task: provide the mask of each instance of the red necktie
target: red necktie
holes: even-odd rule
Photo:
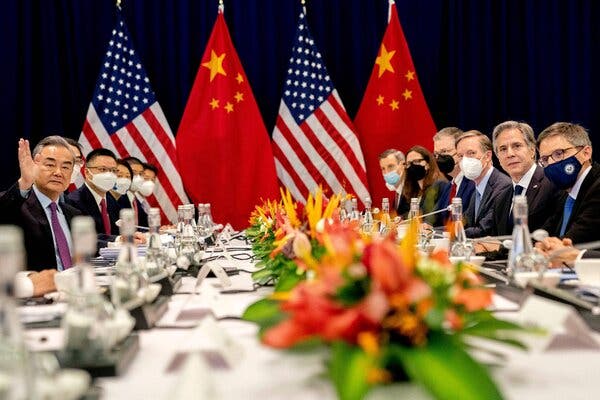
[[[449,199],[449,206],[452,202],[452,200],[455,196],[456,198],[457,189],[457,185],[453,182],[452,181],[451,188]]]
[[[133,210],[134,210],[136,225],[139,225],[138,210],[137,202],[135,198],[131,201],[131,202]]]
[[[111,226],[109,216],[107,211],[107,207],[105,198],[102,198],[100,202],[101,213],[104,227],[105,233],[109,235],[111,234]]]

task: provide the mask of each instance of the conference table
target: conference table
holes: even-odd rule
[[[184,277],[178,292],[169,299],[167,311],[153,329],[139,331],[139,351],[125,372],[120,376],[96,379],[94,384],[101,388],[102,398],[111,400],[160,399],[283,399],[287,400],[336,399],[335,390],[324,374],[327,353],[323,350],[307,352],[281,351],[261,345],[255,325],[240,319],[245,307],[271,293],[272,288],[253,285],[249,272],[255,268],[252,261],[227,260],[240,269],[240,274],[231,276],[232,286],[224,290],[217,278],[206,278],[198,286],[195,277]],[[492,367],[492,375],[507,399],[585,399],[596,398],[600,392],[600,346],[578,345],[575,339],[565,345],[543,348],[534,344],[529,352],[486,342],[487,346],[504,354],[505,358],[500,364]],[[368,399],[408,398],[413,399],[429,399],[429,394],[415,384],[401,383],[375,389],[369,393]],[[49,329],[34,329],[26,331],[26,341],[33,351],[58,349],[62,340],[62,332],[59,328]],[[493,302],[500,315],[511,319],[520,313],[518,305],[496,294]],[[600,344],[600,334],[590,331],[586,333],[596,342]],[[490,361],[485,353],[473,355],[483,362]],[[538,337],[531,340],[547,343],[547,337]]]

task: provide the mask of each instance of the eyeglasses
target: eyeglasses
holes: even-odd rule
[[[421,158],[422,159],[415,159],[407,162],[408,165],[421,165],[425,160]]]
[[[117,172],[117,168],[112,168],[101,166],[89,166],[88,164],[87,168],[89,169],[93,169],[102,173],[110,172],[116,174]]]
[[[539,161],[538,160],[539,165],[545,168],[549,164],[548,162],[550,158],[554,161],[557,162],[563,160],[565,156],[565,153],[569,150],[579,148],[579,149],[576,154],[585,146],[573,146],[571,147],[566,147],[568,148],[554,150],[550,155],[540,156]]]
[[[454,152],[450,149],[443,149],[438,152],[434,152],[433,154],[436,159],[443,155],[448,155],[454,157],[456,154],[455,150]]]

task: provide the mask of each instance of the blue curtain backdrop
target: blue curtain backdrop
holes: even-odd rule
[[[600,146],[600,114],[595,96],[600,88],[595,72],[600,68],[600,2],[592,0],[398,0],[396,6],[428,104],[438,127],[452,125],[489,133],[494,125],[508,118],[528,121],[537,132],[558,119],[577,122],[589,128],[596,147]],[[111,0],[8,0],[2,2],[0,17],[0,102],[3,125],[0,140],[1,190],[18,178],[16,150],[18,137],[29,138],[33,146],[42,136],[57,133],[78,139],[115,17],[115,2]],[[134,42],[172,129],[176,130],[217,13],[217,0],[123,0],[123,12]],[[308,22],[334,82],[351,117],[356,113],[370,74],[387,21],[388,0],[308,0]],[[225,15],[233,40],[251,83],[268,130],[272,131],[280,100],[281,90],[300,7],[300,0],[225,0]]]

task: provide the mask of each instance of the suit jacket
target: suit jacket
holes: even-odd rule
[[[466,221],[466,227],[465,232],[468,237],[480,237],[488,235],[494,235],[496,231],[494,225],[494,207],[496,199],[498,196],[512,190],[512,180],[507,176],[494,168],[484,190],[479,209],[479,213],[475,217],[475,208],[476,190],[474,190],[465,213]]]
[[[9,224],[16,225],[22,228],[24,235],[24,243],[26,254],[26,261],[27,269],[35,271],[57,267],[55,246],[50,223],[40,202],[32,189],[25,198],[21,195],[17,182],[6,191],[0,194],[0,224]],[[59,204],[70,228],[72,217],[82,214],[77,209],[59,201]],[[65,232],[66,236],[70,232]]]
[[[121,209],[132,209],[134,208],[132,203],[135,202],[137,209],[138,221],[137,219],[136,225],[147,227],[148,225],[148,217],[146,213],[138,199],[134,197],[134,199],[130,201],[128,195],[122,195],[116,200],[117,204],[117,209],[116,218],[119,219],[119,214]]]
[[[558,191],[552,182],[546,178],[542,167],[537,166],[527,189],[524,194],[526,195],[528,206],[528,226],[531,232],[542,227],[546,221],[554,212],[558,195]],[[500,235],[507,235],[512,233],[513,223],[509,218],[511,207],[514,188],[497,197],[495,207],[494,219],[496,228],[495,234]]]
[[[66,203],[80,210],[85,215],[93,216],[97,233],[101,235],[106,233],[104,227],[101,213],[95,198],[89,188],[85,184],[67,195],[66,199]],[[116,200],[110,195],[106,195],[107,206],[107,210],[111,224],[111,236],[118,235],[119,229],[116,223],[118,219],[119,208]]]
[[[573,207],[571,215],[566,227],[565,233],[562,237],[570,238],[574,244],[591,241],[600,240],[600,229],[598,229],[600,222],[600,164],[594,162],[590,171],[583,181]],[[561,192],[554,212],[544,225],[550,236],[560,236],[560,232],[563,216],[563,210],[568,194],[565,190]]]
[[[456,196],[461,198],[463,206],[463,210],[465,210],[469,203],[472,195],[475,189],[475,185],[473,181],[463,177],[461,184],[457,191]],[[448,182],[448,184],[443,186],[440,192],[438,203],[436,206],[436,211],[447,207],[451,204],[450,194],[452,186],[452,182]],[[434,226],[443,226],[451,216],[450,212],[439,213],[435,221]]]

